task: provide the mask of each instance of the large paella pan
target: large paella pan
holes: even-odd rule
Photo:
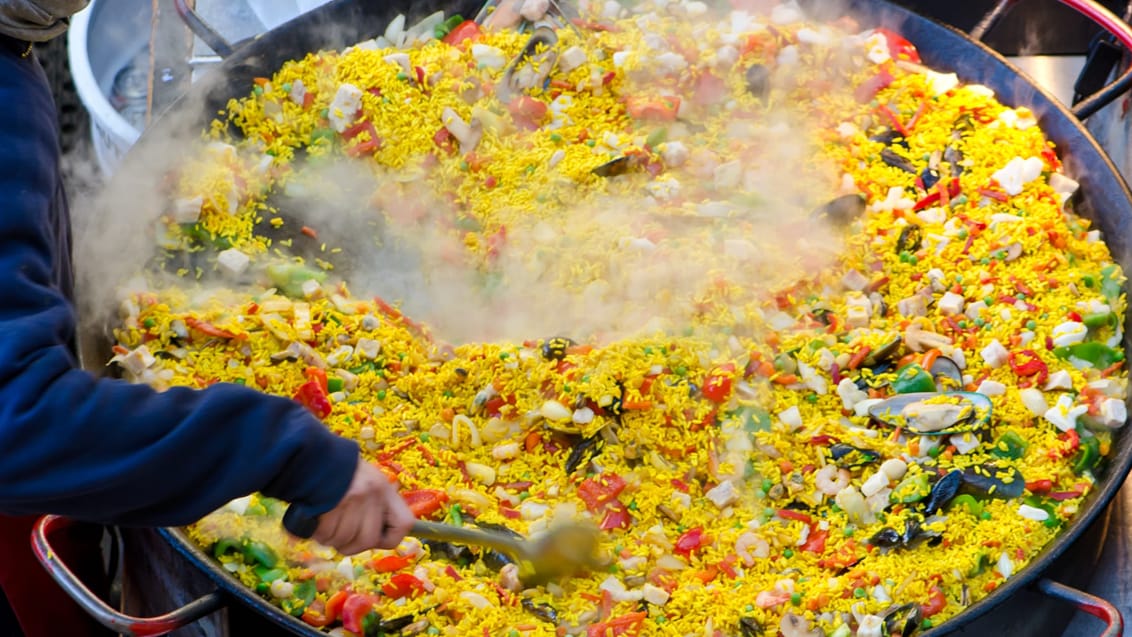
[[[346,51],[318,53],[255,77],[251,94],[228,103],[199,155],[173,174],[157,231],[163,250],[152,264],[185,281],[132,294],[123,305],[114,360],[134,379],[162,386],[242,382],[296,398],[388,469],[420,516],[514,532],[538,532],[557,519],[590,518],[605,531],[603,572],[527,587],[505,556],[407,540],[398,550],[343,557],[281,532],[278,503],[251,495],[172,537],[210,553],[224,579],[256,590],[298,630],[471,634],[912,634],[959,614],[978,614],[1006,591],[1033,580],[1060,543],[1071,541],[1111,496],[1128,466],[1123,335],[1126,191],[1087,136],[1047,100],[990,57],[962,77],[930,69],[953,46],[973,46],[942,27],[890,12],[879,17],[889,28],[862,28],[853,20],[810,24],[793,4],[696,21],[709,7],[689,1],[626,9],[613,2],[567,17],[536,11],[498,29],[455,18],[433,23],[423,36],[396,28]],[[332,218],[310,216],[313,201],[356,192],[358,164],[371,188],[366,213],[385,246],[410,253],[433,287],[454,281],[477,291],[461,301],[490,307],[489,342],[450,346],[384,299],[353,298],[334,265],[365,265],[358,243],[334,236]],[[519,301],[551,308],[544,321],[562,335],[515,340]],[[468,340],[470,313],[428,316],[441,332]],[[225,289],[195,287],[215,272]]]

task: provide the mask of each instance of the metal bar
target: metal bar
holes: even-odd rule
[[[1106,626],[1105,630],[1100,633],[1100,637],[1121,637],[1124,633],[1124,624],[1122,615],[1118,609],[1108,601],[1046,578],[1037,581],[1037,589],[1042,593],[1052,598],[1067,602],[1075,606],[1079,610],[1094,616],[1105,622]]]
[[[76,603],[103,625],[117,633],[130,637],[154,637],[166,634],[225,607],[225,598],[220,591],[211,592],[178,609],[157,617],[141,618],[126,615],[114,609],[92,592],[61,560],[50,544],[49,535],[53,532],[73,524],[73,520],[53,515],[47,515],[38,520],[33,530],[32,541],[33,552],[49,574]]]
[[[982,41],[983,37],[995,26],[1019,0],[1000,0],[976,25],[970,33],[971,40]]]

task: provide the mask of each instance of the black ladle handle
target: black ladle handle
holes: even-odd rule
[[[314,534],[319,524],[319,516],[308,514],[304,508],[299,505],[291,504],[285,512],[282,519],[282,523],[285,529],[294,536],[305,539],[311,538]]]

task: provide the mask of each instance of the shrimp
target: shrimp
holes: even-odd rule
[[[828,496],[834,496],[840,491],[849,485],[851,477],[849,471],[832,464],[827,464],[816,472],[815,477],[815,486],[822,493]]]
[[[749,567],[753,565],[756,558],[768,558],[770,551],[768,541],[751,532],[746,532],[739,536],[736,542],[735,547],[736,554],[740,557],[745,565]]]

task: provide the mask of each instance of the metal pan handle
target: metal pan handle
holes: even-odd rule
[[[54,515],[45,515],[36,522],[31,539],[33,551],[40,562],[55,581],[87,612],[103,625],[115,632],[128,637],[152,637],[163,635],[191,623],[224,607],[226,603],[223,595],[218,590],[207,594],[180,608],[160,616],[149,618],[137,618],[118,612],[89,590],[62,561],[50,545],[49,534],[74,524],[74,520]]]
[[[1093,21],[1119,42],[1128,51],[1132,51],[1132,28],[1102,5],[1092,0],[1058,0],[1063,4],[1071,8]],[[1132,87],[1132,65],[1127,70],[1111,83],[1076,103],[1070,110],[1080,120],[1084,120],[1112,102],[1118,97]],[[969,36],[976,41],[980,41],[1019,0],[1001,0],[976,24]]]
[[[1094,616],[1105,622],[1106,627],[1099,637],[1121,637],[1124,633],[1124,621],[1121,613],[1114,605],[1103,599],[1046,578],[1037,581],[1036,587],[1038,591],[1052,598],[1072,604],[1079,610]]]
[[[199,16],[186,0],[173,0],[176,11],[186,26],[221,58],[227,58],[235,51],[234,47],[221,35]]]

